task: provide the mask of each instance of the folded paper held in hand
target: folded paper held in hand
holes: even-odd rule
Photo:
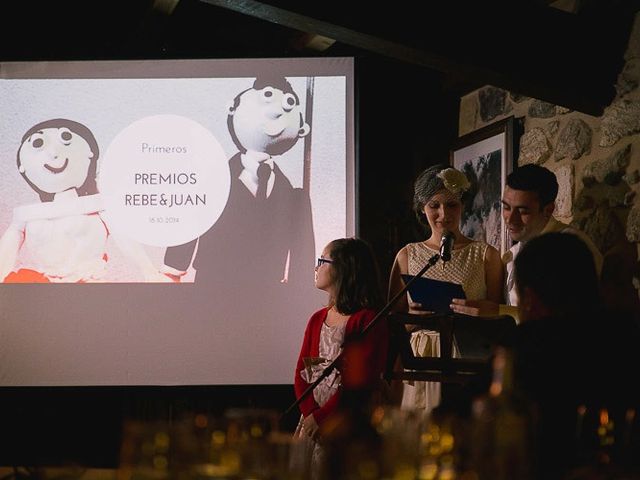
[[[422,277],[415,280],[409,287],[408,291],[413,301],[421,304],[423,309],[431,311],[435,313],[451,313],[450,305],[453,298],[466,298],[462,285],[450,282],[443,281]],[[407,283],[415,277],[411,275],[402,275],[403,281]]]

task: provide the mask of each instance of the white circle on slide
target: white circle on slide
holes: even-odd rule
[[[106,225],[116,233],[127,236],[143,244],[162,247],[178,245],[194,240],[207,231],[220,217],[228,199],[230,187],[230,174],[226,155],[216,137],[199,123],[182,116],[167,114],[147,117],[134,122],[116,135],[100,161],[98,176],[98,187],[104,201]]]

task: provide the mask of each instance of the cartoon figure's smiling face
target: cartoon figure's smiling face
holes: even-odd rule
[[[84,138],[65,127],[59,128],[45,128],[35,131],[24,140],[18,152],[18,165],[20,171],[30,183],[44,192],[54,194],[82,186],[87,178],[94,153],[89,144]]]
[[[247,150],[267,153],[271,155],[279,155],[290,149],[296,143],[298,139],[308,134],[310,129],[303,119],[298,98],[293,93],[287,92],[271,86],[265,86],[259,89],[249,89],[240,95],[235,106],[230,109],[229,113],[232,117],[232,127],[239,143]]]

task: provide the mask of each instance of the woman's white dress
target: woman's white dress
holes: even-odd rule
[[[486,243],[474,241],[466,246],[452,251],[451,260],[445,263],[440,260],[423,275],[427,278],[461,284],[467,299],[486,299],[487,291],[484,262],[487,247]],[[437,382],[412,381],[404,383],[402,402],[402,408],[409,409],[425,409],[428,413],[439,404],[441,395],[441,384]],[[412,333],[410,340],[413,352],[416,357],[440,357],[440,337],[438,332],[427,330],[419,330]],[[407,244],[408,264],[408,273],[415,276],[424,266],[433,255],[439,252],[427,246],[425,242]],[[457,348],[454,342],[453,355],[458,356]]]

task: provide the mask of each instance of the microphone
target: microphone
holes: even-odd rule
[[[451,260],[451,251],[452,251],[455,239],[455,235],[447,230],[443,232],[441,240],[439,253],[441,258],[443,262],[447,262]]]

